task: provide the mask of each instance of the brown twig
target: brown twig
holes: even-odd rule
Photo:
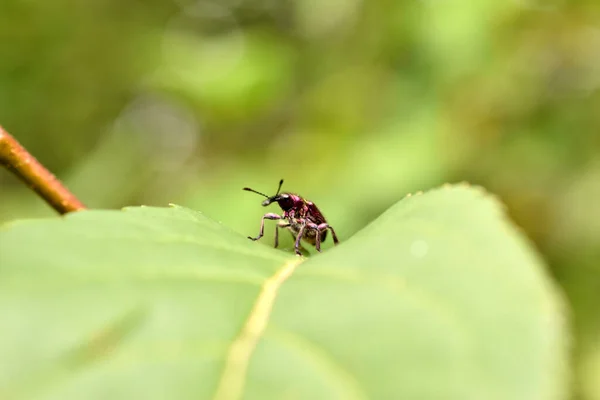
[[[50,172],[41,164],[13,137],[0,126],[0,165],[5,166],[37,193],[52,207],[61,214],[86,209],[84,205]]]

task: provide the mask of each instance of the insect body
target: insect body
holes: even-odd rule
[[[314,203],[307,200],[296,194],[290,193],[279,193],[283,182],[281,178],[277,192],[274,196],[269,196],[249,188],[243,188],[243,190],[254,192],[267,198],[262,203],[263,206],[267,206],[276,201],[283,211],[283,215],[279,215],[274,213],[267,213],[262,217],[259,235],[256,237],[247,237],[255,241],[261,238],[264,234],[264,225],[265,219],[272,220],[280,220],[276,226],[274,247],[278,247],[278,234],[279,228],[286,228],[290,230],[295,238],[295,243],[294,250],[297,255],[302,255],[299,249],[301,238],[315,246],[316,250],[320,252],[320,246],[327,236],[327,230],[331,231],[335,246],[339,243],[338,239],[333,228],[327,223],[323,215]]]

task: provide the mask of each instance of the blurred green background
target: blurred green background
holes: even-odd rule
[[[260,197],[240,190],[244,185],[272,194],[280,178],[285,178],[284,190],[296,191],[317,203],[343,241],[408,193],[427,189],[449,182],[468,181],[485,187],[506,202],[510,215],[542,252],[568,300],[574,330],[573,399],[600,400],[600,2],[551,0],[402,0],[148,0],[142,1],[2,0],[0,4],[0,123],[90,207],[101,208],[175,203],[197,209],[244,235],[256,235],[263,210]],[[4,169],[0,174],[0,221],[54,215],[53,211]],[[272,229],[266,229],[265,245],[272,244]],[[291,247],[291,238],[286,235],[282,247]]]

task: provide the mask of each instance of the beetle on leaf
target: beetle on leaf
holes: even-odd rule
[[[327,237],[327,230],[331,231],[335,246],[339,241],[333,228],[326,221],[322,213],[313,202],[307,200],[296,194],[287,192],[280,193],[283,182],[281,178],[276,195],[268,196],[255,190],[245,187],[243,190],[254,192],[266,198],[262,203],[262,206],[267,206],[276,201],[283,211],[283,215],[279,215],[274,213],[267,213],[262,217],[259,235],[256,237],[247,237],[254,241],[259,240],[264,234],[264,225],[265,219],[272,220],[279,220],[278,224],[276,225],[274,247],[278,247],[278,234],[279,228],[288,228],[295,238],[294,250],[297,255],[301,256],[300,247],[300,243],[301,239],[315,246],[316,250],[321,252],[321,242],[325,241]]]

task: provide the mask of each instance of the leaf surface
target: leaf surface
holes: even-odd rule
[[[129,208],[122,211],[82,211],[62,218],[16,222],[0,229],[0,398],[73,399],[137,398],[150,399],[383,399],[505,400],[561,399],[566,392],[567,337],[562,299],[547,275],[542,261],[520,233],[507,220],[499,203],[479,190],[456,185],[437,189],[419,196],[406,197],[349,240],[318,255],[304,258],[247,239],[197,212],[183,208]]]

